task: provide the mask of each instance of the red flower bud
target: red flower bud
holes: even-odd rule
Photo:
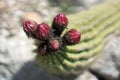
[[[68,20],[66,16],[65,15],[61,13],[62,14],[58,14],[54,19],[52,24],[52,28],[56,31],[53,32],[57,35],[60,35],[65,28],[66,28],[68,24]]]
[[[79,33],[76,29],[72,29],[66,33],[63,38],[64,43],[70,45],[77,44],[79,41],[81,37],[80,31]]]
[[[51,40],[50,41],[49,46],[50,50],[55,51],[59,49],[60,48],[60,44],[59,40],[55,39]]]
[[[33,21],[25,21],[23,24],[23,28],[28,37],[31,36],[33,37],[35,34],[36,29],[37,31],[37,23]]]
[[[46,54],[46,45],[41,43],[39,47],[38,48],[38,54],[42,55],[42,56]]]
[[[50,28],[47,24],[43,23],[42,23],[38,25],[36,33],[37,38],[41,40],[45,40],[49,37],[50,33]]]

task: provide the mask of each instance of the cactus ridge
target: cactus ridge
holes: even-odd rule
[[[66,29],[63,33],[63,34],[70,29],[74,28],[81,32],[81,41],[77,44],[72,46],[68,46],[64,47],[64,46],[59,50],[50,54],[49,53],[45,56],[41,56],[37,55],[36,57],[36,61],[37,61],[39,65],[48,71],[52,72],[53,73],[58,73],[58,74],[62,72],[69,73],[78,73],[88,67],[100,54],[100,53],[104,47],[106,42],[107,42],[107,36],[114,32],[118,29],[120,29],[120,1],[118,0],[115,1],[111,0],[107,0],[101,4],[97,5],[96,7],[92,7],[91,9],[84,11],[81,12],[76,14],[70,15],[68,16],[69,20],[69,24],[70,22],[68,29]]]

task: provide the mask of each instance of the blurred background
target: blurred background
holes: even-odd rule
[[[103,2],[105,0],[0,0],[0,80],[64,80],[58,76],[46,73],[41,69],[39,68],[38,67],[34,61],[35,55],[32,51],[32,50],[36,48],[33,43],[33,40],[27,38],[25,33],[23,31],[22,26],[22,22],[29,19],[29,20],[33,20],[39,23],[43,22],[47,22],[52,19],[53,19],[54,16],[60,12],[64,13],[67,15],[72,14],[88,9],[92,6],[96,5]],[[111,59],[111,55],[109,54],[105,55],[108,57],[108,61],[112,61],[107,64],[105,64],[106,59],[102,58],[102,62],[101,60],[97,61],[103,64],[102,65],[96,64],[92,64],[95,66],[94,69],[94,70],[99,73],[94,73],[94,74],[88,71],[85,71],[82,75],[75,77],[75,80],[120,80],[120,72],[118,67],[116,67],[116,63]],[[115,53],[116,61],[119,63],[119,58],[116,58],[120,55],[116,53],[119,53],[120,47],[120,36],[115,36],[113,37],[115,38],[110,40],[110,44],[107,45],[106,48],[103,53]],[[108,52],[108,49],[112,49],[110,50]],[[118,34],[119,32],[120,31],[116,32]],[[107,67],[107,71],[106,69]]]

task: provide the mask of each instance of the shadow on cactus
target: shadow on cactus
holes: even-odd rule
[[[27,36],[32,38],[35,39],[35,44],[37,47],[37,49],[33,51],[35,51],[37,53],[36,60],[40,66],[42,63],[42,67],[46,70],[54,73],[66,72],[68,70],[69,72],[69,67],[66,66],[63,62],[64,58],[66,58],[65,55],[67,56],[66,53],[66,48],[67,44],[68,46],[77,44],[80,40],[81,36],[80,31],[79,33],[76,29],[72,29],[68,31],[62,36],[62,32],[66,29],[68,29],[67,24],[68,26],[68,20],[66,16],[64,14],[60,13],[61,14],[56,15],[54,19],[53,20],[51,27],[45,23],[37,24],[36,22],[29,20],[24,22],[23,25],[23,29]]]

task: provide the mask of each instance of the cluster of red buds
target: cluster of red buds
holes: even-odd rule
[[[76,29],[72,29],[65,33],[64,36],[61,37],[61,35],[64,30],[65,29],[66,29],[68,24],[68,20],[66,16],[63,14],[61,13],[56,16],[55,17],[50,28],[46,23],[37,24],[36,22],[30,20],[26,21],[23,23],[23,27],[24,31],[28,37],[31,37],[40,41],[40,45],[38,47],[38,53],[41,55],[45,55],[51,52],[53,52],[61,49],[63,45],[64,46],[69,45],[73,45],[77,44],[80,40],[81,36],[80,31],[79,33]]]

